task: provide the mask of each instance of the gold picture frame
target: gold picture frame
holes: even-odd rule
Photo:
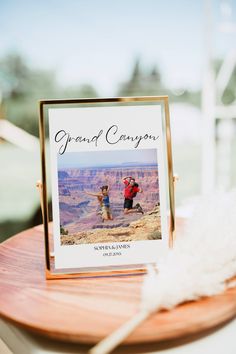
[[[39,119],[40,141],[42,180],[37,184],[40,189],[42,215],[43,219],[45,243],[45,254],[46,278],[50,279],[67,278],[89,276],[104,276],[120,274],[127,274],[142,273],[146,271],[146,264],[137,264],[129,266],[125,265],[117,266],[88,267],[81,270],[78,268],[70,270],[55,270],[54,260],[55,256],[52,244],[52,236],[49,230],[49,207],[48,188],[46,138],[48,125],[48,113],[49,109],[81,107],[112,107],[123,106],[159,105],[162,113],[162,120],[163,136],[165,140],[165,149],[166,169],[168,189],[169,219],[168,226],[168,246],[173,247],[175,224],[175,207],[174,184],[173,171],[172,152],[169,107],[168,96],[142,96],[138,97],[127,97],[105,98],[71,99],[64,99],[40,100],[39,105]]]

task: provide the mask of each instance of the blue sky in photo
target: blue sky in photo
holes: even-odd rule
[[[103,0],[43,0],[39,1],[21,0],[0,0],[0,57],[9,52],[17,52],[22,53],[29,65],[43,69],[56,70],[59,82],[63,85],[70,85],[88,83],[93,84],[102,95],[112,95],[122,82],[128,79],[136,58],[140,57],[142,65],[147,68],[157,65],[162,73],[163,80],[169,88],[180,88],[199,89],[201,85],[202,69],[204,61],[205,27],[204,9],[206,1],[172,0],[163,1],[155,0],[121,0],[117,1]],[[218,28],[222,19],[220,8],[222,1],[218,0],[212,0],[211,4],[214,27],[214,56],[219,57],[234,43],[232,36],[220,33]],[[229,1],[233,9],[235,22],[236,0]]]
[[[116,166],[123,167],[127,166],[149,164],[157,164],[157,149],[142,149],[140,150],[125,150],[103,151],[81,152],[67,152],[62,155],[58,154],[58,169],[89,167]]]

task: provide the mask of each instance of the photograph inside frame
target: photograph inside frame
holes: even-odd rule
[[[161,240],[160,204],[158,176],[157,149],[143,149],[138,150],[103,151],[93,152],[71,152],[64,155],[58,154],[58,178],[60,221],[60,231],[61,245],[74,245],[94,243],[119,242],[126,242],[144,240]]]
[[[142,265],[156,262],[167,250],[169,246],[169,232],[168,209],[169,187],[168,182],[166,138],[165,126],[166,122],[162,102],[132,102],[128,104],[118,103],[114,105],[110,104],[100,106],[77,104],[52,104],[47,107],[47,117],[49,137],[49,149],[47,154],[49,170],[48,185],[52,195],[52,206],[53,228],[52,237],[54,248],[53,267],[57,273],[74,273],[90,269]]]

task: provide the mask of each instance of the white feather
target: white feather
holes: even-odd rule
[[[173,249],[167,255],[161,262],[157,264],[158,273],[148,271],[148,273],[144,281],[142,291],[142,300],[141,307],[151,312],[161,309],[169,309],[185,301],[197,299],[204,296],[211,296],[219,293],[225,290],[225,281],[236,275],[236,191],[225,194],[216,194],[215,196],[202,199],[197,205],[193,216],[189,221],[184,233],[178,236]]]

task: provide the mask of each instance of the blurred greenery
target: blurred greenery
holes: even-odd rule
[[[99,95],[95,88],[91,85],[87,84],[76,86],[66,87],[62,87],[58,84],[55,71],[43,70],[31,68],[20,54],[12,53],[0,59],[0,89],[2,93],[4,101],[4,108],[7,119],[33,135],[38,136],[38,111],[37,100],[47,98],[73,98],[98,97]],[[187,102],[200,107],[200,92],[192,92],[182,89],[177,90],[174,92],[166,88],[162,81],[160,73],[156,66],[146,72],[141,67],[139,58],[134,62],[134,67],[130,77],[127,81],[121,84],[117,92],[117,96],[154,95],[168,95],[171,102]]]
[[[87,84],[79,85],[81,86],[61,87],[57,82],[56,73],[52,71],[35,69],[30,67],[22,56],[14,53],[15,54],[10,54],[0,60],[0,89],[2,92],[4,103],[4,107],[6,118],[10,121],[33,135],[38,136],[38,109],[37,100],[48,98],[52,99],[55,98],[92,97],[96,97],[99,95],[91,85]]]
[[[234,69],[232,73],[229,81],[227,86],[224,91],[222,97],[217,97],[218,103],[222,103],[221,102],[225,105],[228,105],[233,103],[236,99],[236,66],[234,66]],[[222,65],[222,60],[220,59],[216,59],[218,60],[214,60],[213,64],[214,70],[217,76]]]
[[[125,82],[121,84],[116,96],[135,96],[142,95],[146,96],[153,95],[168,95],[170,102],[183,102],[195,105],[195,106],[200,107],[200,91],[195,92],[180,88],[174,91],[167,88],[164,84],[162,80],[160,72],[157,66],[153,66],[153,67],[146,70],[141,66],[139,59],[136,59],[130,78]]]

